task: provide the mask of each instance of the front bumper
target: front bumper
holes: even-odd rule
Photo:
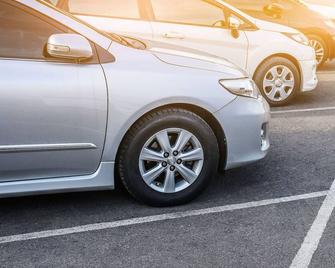
[[[227,155],[226,162],[226,169],[231,169],[252,163],[265,157],[270,147],[268,126],[270,118],[270,111],[269,106],[263,98],[255,99],[243,97],[237,97],[234,101],[217,112],[216,111],[216,116],[223,127],[226,138]]]
[[[314,90],[317,86],[318,82],[318,80],[316,72],[317,64],[315,60],[308,60],[304,61],[300,61],[301,75],[301,92],[305,92]]]

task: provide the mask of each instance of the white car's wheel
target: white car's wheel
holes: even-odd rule
[[[148,204],[155,206],[162,206],[175,205],[187,202],[199,195],[208,185],[213,174],[217,169],[219,155],[217,141],[215,136],[212,130],[205,121],[195,114],[185,110],[179,109],[166,109],[161,111],[150,114],[142,119],[134,125],[125,138],[121,147],[118,162],[119,174],[125,186],[134,197]]]
[[[273,57],[263,63],[258,69],[254,77],[254,79],[264,97],[268,102],[272,106],[281,106],[285,105],[289,103],[293,100],[300,88],[300,75],[296,66],[292,62],[285,58],[279,57]]]

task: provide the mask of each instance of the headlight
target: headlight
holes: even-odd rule
[[[309,45],[309,40],[304,34],[300,33],[283,33],[284,35],[297,42],[304,45]]]
[[[326,25],[334,29],[335,29],[335,25],[334,21],[330,20],[332,19],[328,19],[324,21]]]
[[[254,82],[253,80],[245,78],[245,79],[225,80],[220,80],[219,83],[226,89],[233,94],[236,95],[253,98],[258,98],[259,96],[259,91],[257,86]]]

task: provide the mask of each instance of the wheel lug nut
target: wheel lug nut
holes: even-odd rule
[[[179,154],[178,151],[174,151],[173,154],[175,156],[177,156]]]
[[[177,165],[178,163],[180,165],[182,162],[181,158],[180,160],[179,158],[177,161]]]
[[[176,170],[175,169],[175,166],[171,166],[170,169],[172,171]]]
[[[167,152],[165,152],[163,156],[166,158],[168,158],[169,157],[169,153]]]
[[[165,162],[162,162],[162,166],[165,167],[167,167],[167,162],[163,161]]]

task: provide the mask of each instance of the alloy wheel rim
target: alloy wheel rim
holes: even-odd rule
[[[295,84],[295,78],[293,72],[287,67],[283,65],[278,65],[271,68],[266,74],[263,81],[263,90],[265,94],[268,99],[274,102],[278,102],[286,100],[291,95],[294,90]]]
[[[324,59],[325,54],[325,50],[322,44],[322,43],[317,40],[311,39],[310,42],[310,46],[314,48],[316,56],[317,63],[320,64]]]
[[[202,146],[197,137],[185,129],[177,128],[169,128],[158,132],[148,139],[141,151],[139,159],[139,168],[142,178],[147,185],[154,190],[163,193],[176,193],[186,189],[197,180],[202,170],[204,161],[204,154]]]

